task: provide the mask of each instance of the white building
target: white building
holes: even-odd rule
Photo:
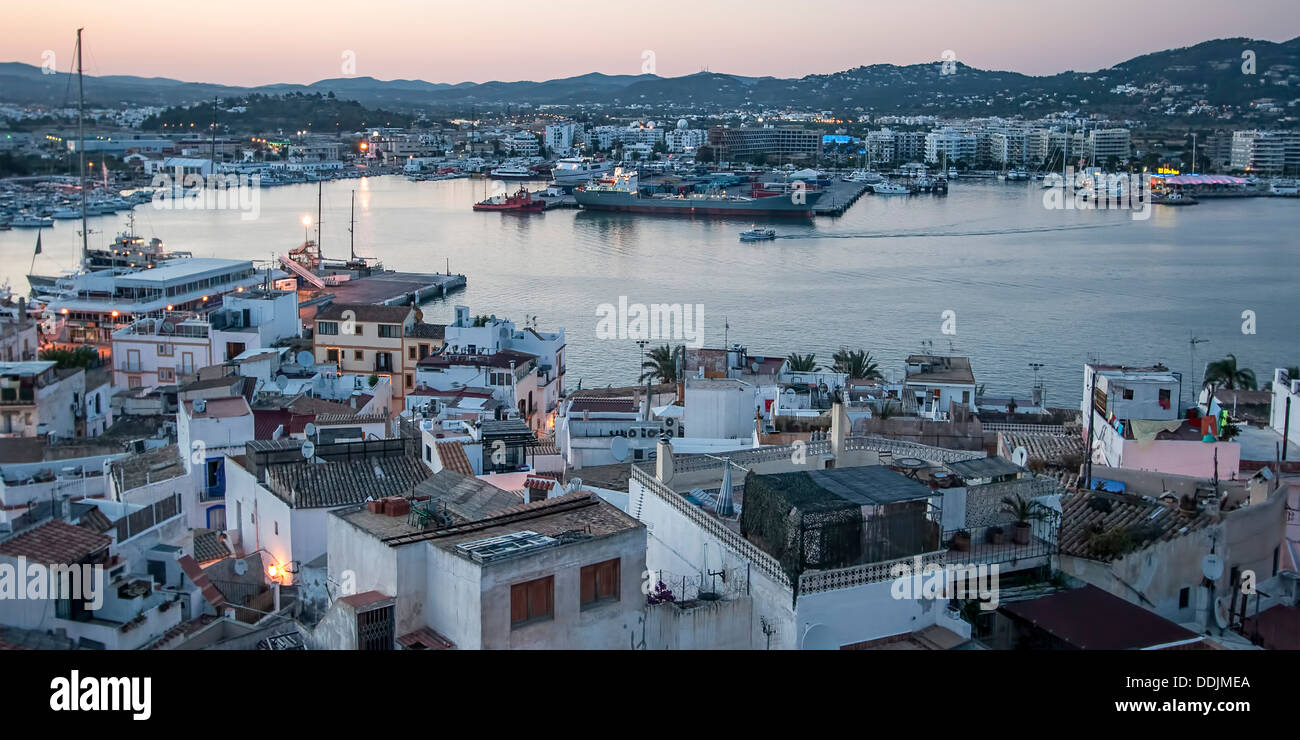
[[[1291,378],[1286,369],[1277,368],[1271,384],[1272,398],[1270,409],[1270,427],[1279,434],[1287,435],[1289,444],[1300,440],[1300,378]]]
[[[246,443],[255,437],[253,412],[242,396],[222,398],[184,400],[179,403],[176,417],[178,445],[190,483],[186,505],[189,527],[227,530],[225,499],[227,456],[243,454]]]
[[[298,311],[298,299],[296,291],[285,291],[254,289],[229,294],[224,298],[222,308],[207,315],[210,326],[209,337],[211,348],[210,355],[214,364],[229,361],[247,351],[272,347],[278,340],[301,336],[301,322]]]
[[[81,436],[82,417],[84,413],[85,373],[84,369],[58,370],[56,362],[35,360],[27,362],[0,362],[0,436],[29,437],[51,435],[62,438]]]
[[[946,127],[937,131],[933,131],[925,135],[925,158],[927,162],[936,163],[945,158],[949,162],[962,161],[973,164],[976,160],[976,138],[975,134]]]
[[[176,384],[179,379],[218,362],[214,356],[211,335],[211,325],[207,320],[172,311],[159,318],[142,318],[112,333],[114,387],[131,389],[148,388]]]
[[[916,401],[918,415],[933,420],[949,420],[950,409],[953,404],[976,412],[976,385],[969,358],[928,355],[911,355],[906,359],[907,369],[904,384],[904,393]]]

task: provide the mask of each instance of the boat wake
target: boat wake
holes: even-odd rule
[[[1017,234],[1085,230],[1115,227],[1119,224],[1082,224],[1050,227],[1031,227],[1015,229],[965,230],[959,231],[935,231],[929,230],[915,231],[859,233],[814,233],[778,235],[776,239],[864,239],[887,238],[961,237],[1008,235]]]

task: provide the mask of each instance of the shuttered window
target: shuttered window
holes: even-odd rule
[[[538,620],[553,618],[553,575],[547,577],[513,585],[511,589],[511,624],[513,628]]]
[[[582,567],[580,572],[581,578],[580,601],[583,608],[607,601],[618,601],[620,591],[620,559],[614,559]]]

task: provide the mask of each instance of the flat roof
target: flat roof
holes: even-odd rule
[[[1116,650],[1149,649],[1204,640],[1202,636],[1143,608],[1091,585],[1067,590],[1038,598],[1003,605],[999,610],[1025,621],[1076,648],[1094,650]]]
[[[252,269],[252,261],[215,258],[181,258],[167,261],[163,266],[118,276],[115,279],[120,283],[155,283],[177,281],[196,277],[208,272],[224,272],[244,268]]]
[[[946,467],[951,471],[964,478],[988,478],[1006,475],[1013,475],[1026,472],[1024,468],[1004,458],[995,456],[945,463]]]
[[[0,375],[7,375],[30,376],[40,375],[50,368],[58,364],[54,361],[38,361],[6,362],[0,362]]]
[[[779,488],[786,481],[793,481],[796,477],[805,476],[821,489],[834,496],[857,505],[877,505],[928,498],[934,494],[927,486],[902,474],[880,465],[864,466],[761,475],[757,477],[770,481]]]

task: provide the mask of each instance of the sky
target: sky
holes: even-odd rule
[[[174,0],[44,0],[6,4],[0,29],[0,60],[40,65],[52,55],[58,71],[70,70],[76,27],[84,26],[86,74],[155,76],[223,84],[308,83],[327,78],[354,76],[439,82],[542,80],[588,73],[684,75],[706,70],[743,75],[793,77],[879,63],[912,64],[951,58],[975,67],[1035,74],[1097,70],[1141,54],[1231,36],[1281,41],[1300,36],[1300,3],[1296,0],[1090,0],[1080,3],[1027,0],[495,0],[372,0],[362,3],[333,0],[223,0],[217,3],[179,3]]]

